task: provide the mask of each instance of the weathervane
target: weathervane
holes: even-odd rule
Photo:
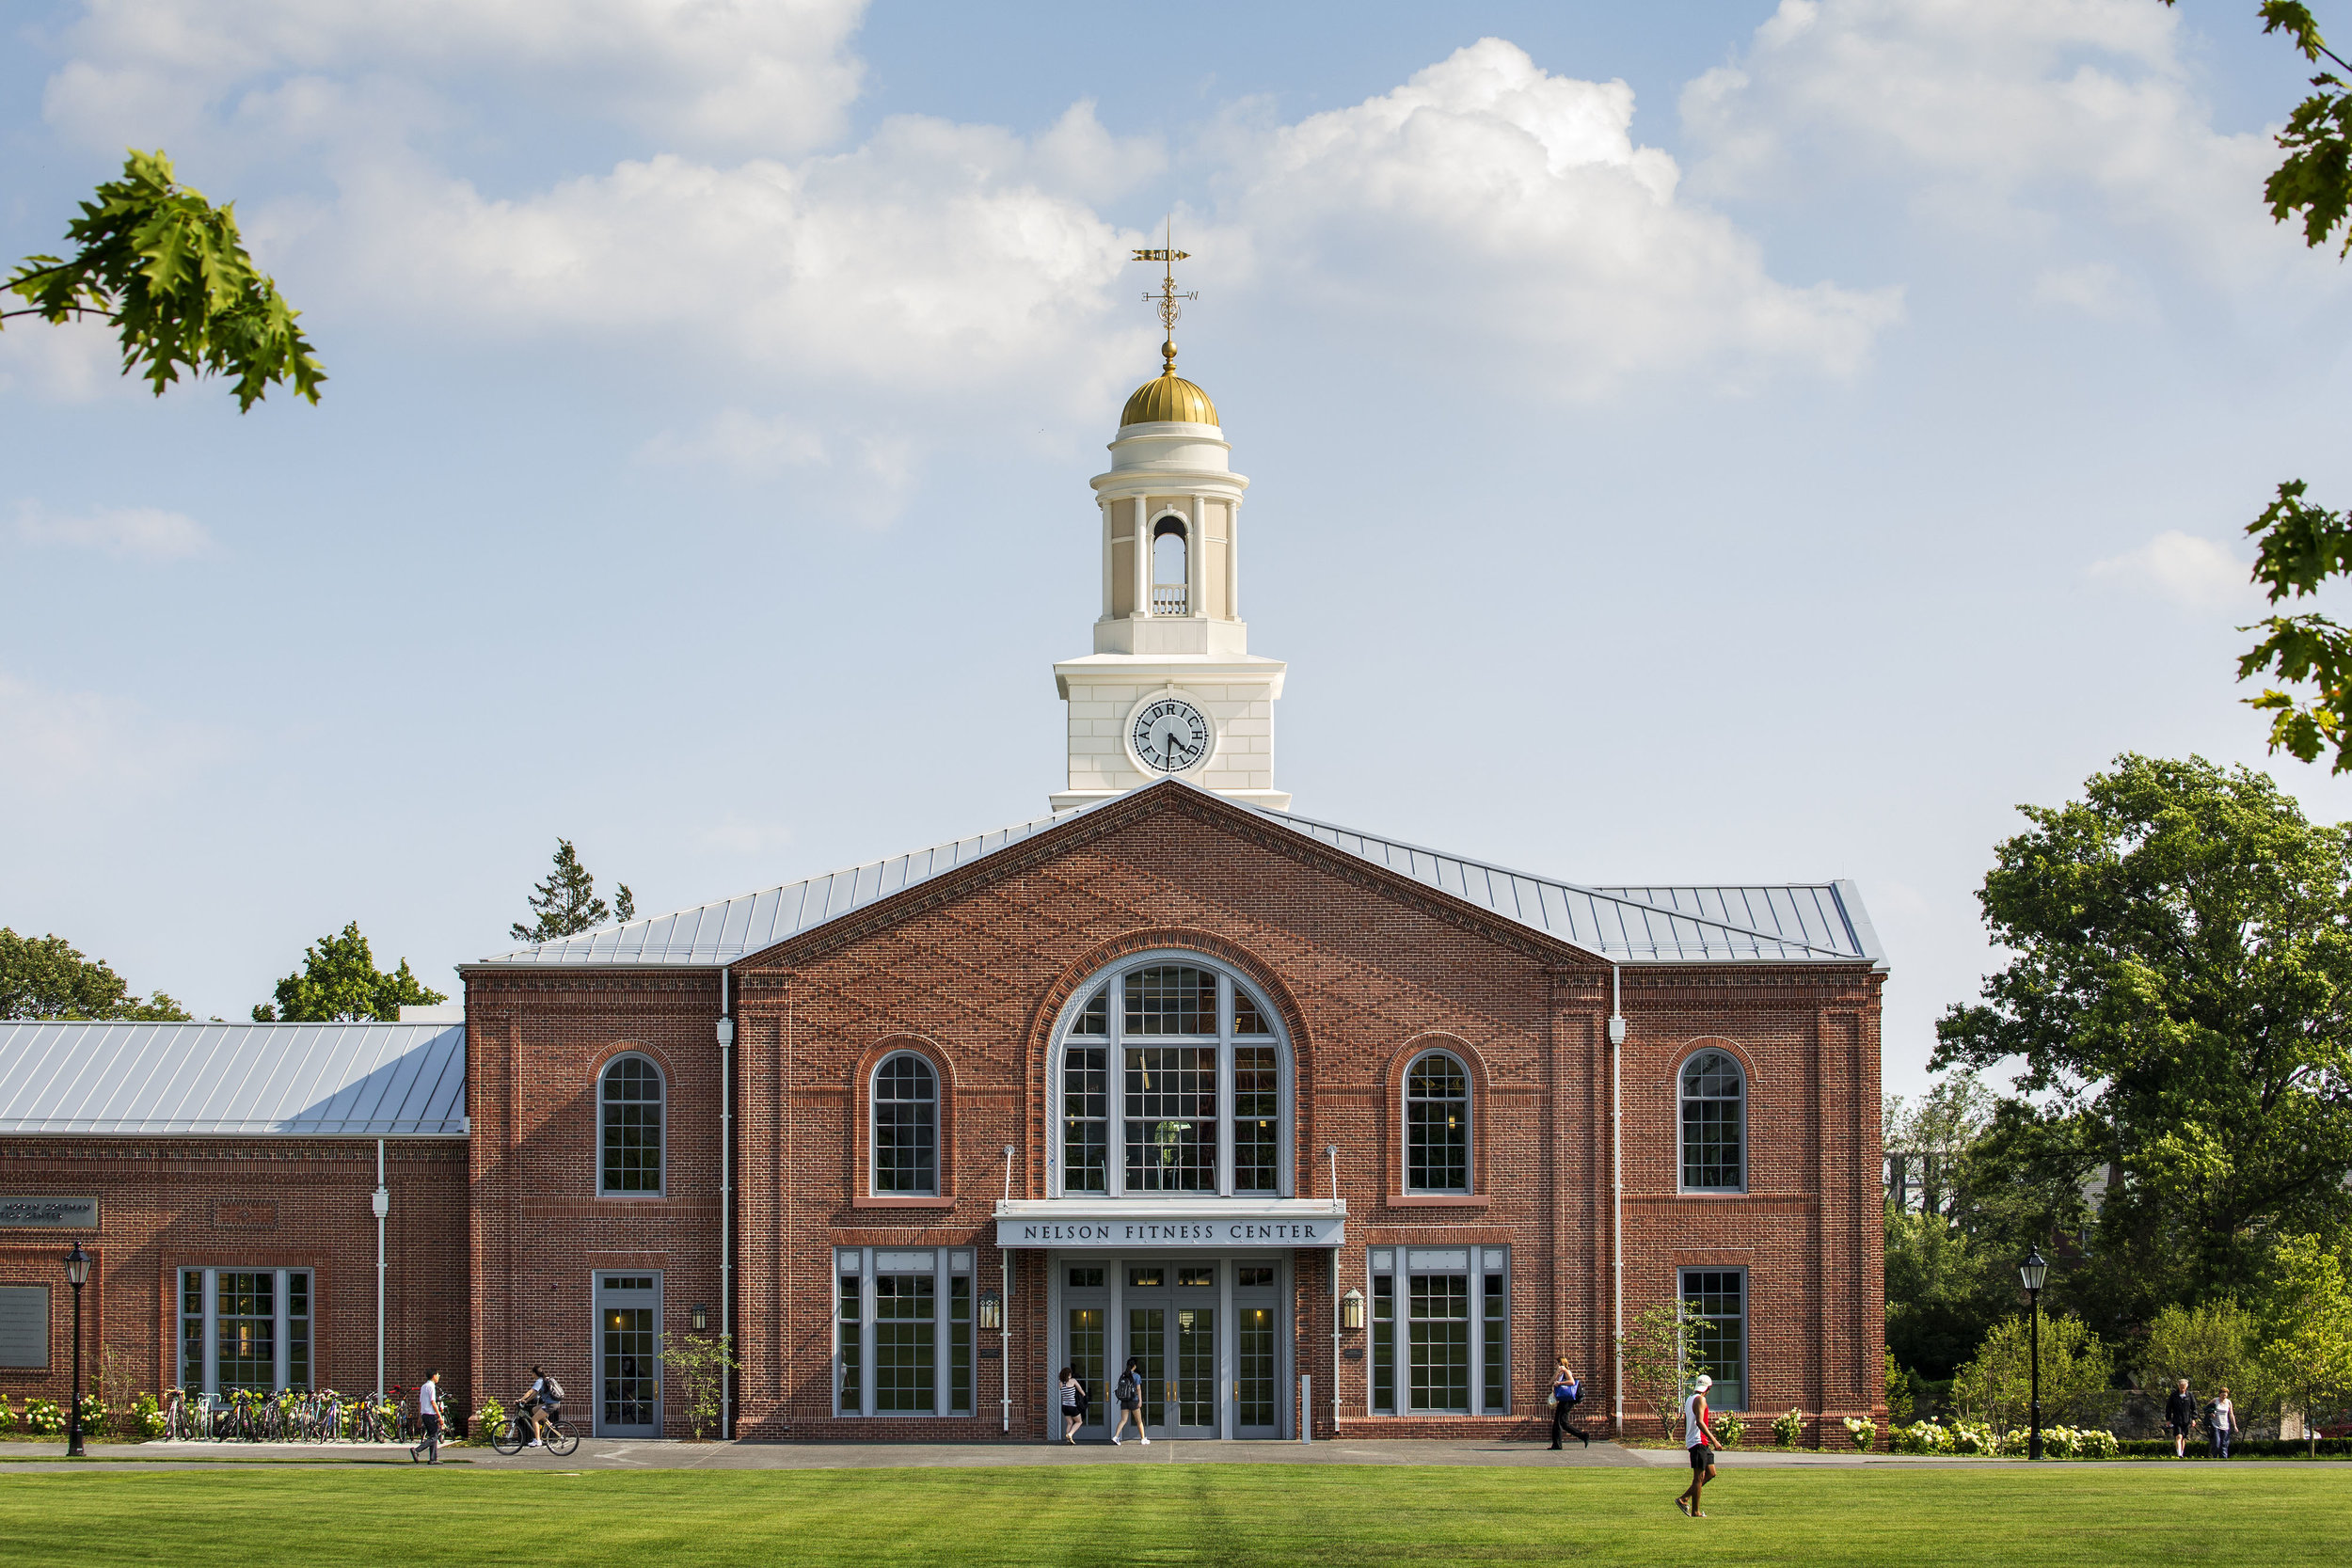
[[[1171,219],[1165,234],[1169,243],[1159,248],[1133,250],[1133,259],[1139,261],[1160,261],[1165,266],[1163,285],[1157,293],[1147,293],[1141,296],[1146,304],[1155,303],[1168,338],[1163,342],[1164,374],[1173,376],[1177,351],[1173,340],[1173,328],[1181,314],[1180,301],[1198,299],[1198,292],[1180,292],[1175,288],[1172,274],[1173,261],[1189,259],[1189,254],[1172,247],[1172,223]]]

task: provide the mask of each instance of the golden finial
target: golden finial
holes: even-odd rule
[[[1178,301],[1198,299],[1198,292],[1178,292],[1172,278],[1173,261],[1189,259],[1189,254],[1172,247],[1172,218],[1166,231],[1167,244],[1159,248],[1133,250],[1133,259],[1139,261],[1161,261],[1165,266],[1163,287],[1155,293],[1145,293],[1142,297],[1146,304],[1156,303],[1167,336],[1163,343],[1164,375],[1173,377],[1177,351],[1173,339],[1173,328],[1182,311]]]

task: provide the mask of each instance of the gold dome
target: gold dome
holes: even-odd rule
[[[1199,386],[1175,374],[1171,366],[1160,376],[1139,387],[1125,404],[1120,421],[1122,426],[1159,421],[1184,421],[1217,425],[1218,416],[1208,395]]]

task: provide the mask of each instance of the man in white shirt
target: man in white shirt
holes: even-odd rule
[[[1702,1487],[1716,1475],[1713,1463],[1714,1438],[1708,1420],[1709,1412],[1705,1393],[1713,1385],[1710,1377],[1703,1373],[1693,1381],[1694,1391],[1683,1402],[1684,1439],[1692,1472],[1691,1484],[1677,1498],[1677,1507],[1692,1517],[1706,1517],[1699,1508]]]
[[[438,1386],[439,1370],[434,1370],[418,1388],[419,1408],[423,1433],[421,1442],[411,1449],[412,1463],[423,1457],[425,1464],[438,1464],[437,1450],[443,1424],[440,1392]]]

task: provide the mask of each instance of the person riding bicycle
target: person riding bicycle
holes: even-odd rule
[[[535,1363],[532,1369],[534,1379],[522,1402],[522,1408],[531,1417],[533,1434],[529,1447],[541,1447],[549,1422],[560,1422],[564,1390],[560,1383]]]

